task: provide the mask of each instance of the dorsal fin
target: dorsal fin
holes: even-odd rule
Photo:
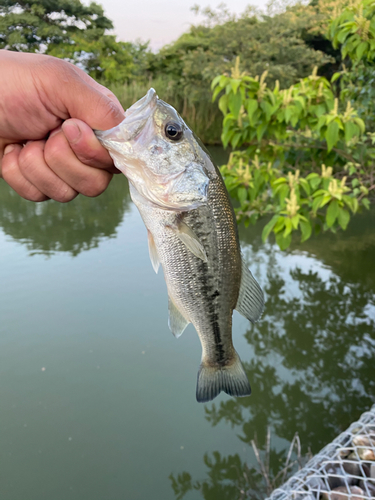
[[[242,259],[242,273],[240,289],[236,309],[239,313],[252,322],[256,322],[260,317],[264,308],[264,297],[263,292],[259,285],[248,268],[245,262]]]

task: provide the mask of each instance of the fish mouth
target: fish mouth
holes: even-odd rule
[[[150,88],[145,96],[132,105],[125,113],[125,120],[129,119],[133,114],[133,119],[135,114],[142,114],[145,110],[148,111],[148,107],[154,109],[156,105],[158,98],[156,91],[152,88]]]
[[[155,111],[158,99],[155,89],[150,88],[145,96],[132,105],[125,113],[125,119],[118,125],[111,129],[103,131],[96,130],[94,131],[99,140],[104,141],[127,142],[135,138],[143,128],[149,118]]]

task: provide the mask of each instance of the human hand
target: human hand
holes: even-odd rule
[[[32,201],[43,201],[50,198],[62,202],[70,201],[80,193],[89,196],[97,196],[106,189],[114,173],[118,172],[106,150],[101,146],[92,129],[106,130],[119,124],[124,119],[124,112],[116,97],[107,89],[96,82],[83,71],[68,62],[52,57],[38,54],[22,53],[0,50],[0,176],[21,196]]]

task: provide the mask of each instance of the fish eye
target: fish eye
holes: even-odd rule
[[[166,137],[173,141],[177,141],[181,139],[183,135],[183,130],[180,124],[179,124],[175,122],[170,122],[165,125],[165,131]]]

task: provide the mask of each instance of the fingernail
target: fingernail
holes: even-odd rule
[[[81,131],[79,127],[74,121],[69,121],[71,122],[65,122],[63,125],[63,130],[64,134],[69,142],[73,144],[77,143],[81,136]]]
[[[5,156],[6,154],[10,153],[14,150],[15,146],[16,145],[10,144],[5,147],[3,155]]]
[[[54,136],[58,133],[61,132],[61,126],[58,127],[54,130],[51,132],[50,131],[49,138],[50,138]]]

